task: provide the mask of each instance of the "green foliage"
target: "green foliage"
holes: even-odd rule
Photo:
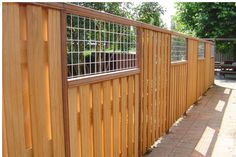
[[[122,7],[122,3],[120,2],[74,2],[72,3],[78,5],[91,8],[97,10],[102,11],[116,15],[126,17],[128,13],[127,10],[126,10]]]
[[[176,3],[177,14],[173,19],[175,22],[175,30],[183,32],[197,37],[204,38],[236,38],[236,3],[219,3],[221,2],[213,3],[204,3],[190,2],[188,3]],[[217,42],[217,49],[223,52],[236,51],[235,42]]]
[[[164,27],[163,21],[161,19],[161,14],[164,14],[165,11],[164,10],[160,5],[158,2],[143,2],[135,8],[135,12],[136,20],[141,21],[145,23],[151,24],[152,25]]]
[[[236,53],[236,42],[234,41],[216,41],[216,46],[217,52],[226,53],[233,53],[231,52]]]
[[[161,14],[164,14],[164,9],[156,2],[145,2],[138,4],[140,5],[135,6],[134,3],[130,2],[124,2],[126,3],[120,2],[73,2],[73,4],[91,8],[97,10],[102,11],[116,15],[139,21],[157,26],[163,27],[165,26],[160,18]]]

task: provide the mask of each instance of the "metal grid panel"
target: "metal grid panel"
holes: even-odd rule
[[[96,19],[69,14],[67,16],[67,55],[68,79],[73,78],[90,75],[105,73],[130,69],[137,67],[136,44],[136,28],[132,26],[128,26]]]
[[[215,57],[215,45],[211,45],[211,57]]]
[[[178,36],[172,35],[171,38],[171,60],[172,62],[177,61],[182,61],[187,59],[187,42],[186,38]]]
[[[198,47],[198,59],[203,59],[205,56],[205,43],[203,42],[199,42]]]

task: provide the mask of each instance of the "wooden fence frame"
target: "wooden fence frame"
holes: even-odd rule
[[[61,43],[60,49],[61,67],[61,72],[62,102],[63,113],[59,113],[63,116],[63,128],[64,142],[58,143],[58,147],[64,148],[65,154],[60,156],[72,157],[74,152],[71,151],[70,120],[69,105],[70,99],[68,98],[69,92],[69,88],[81,88],[80,92],[87,88],[81,87],[107,81],[116,80],[114,84],[117,84],[117,79],[126,80],[132,83],[131,88],[136,90],[130,92],[135,99],[129,101],[133,103],[134,111],[130,112],[136,119],[132,124],[131,128],[138,127],[137,131],[127,135],[135,136],[136,143],[131,141],[128,145],[132,145],[132,151],[127,148],[122,148],[121,153],[128,150],[128,154],[136,157],[144,153],[153,143],[156,140],[165,133],[178,118],[210,87],[214,82],[214,57],[211,57],[210,46],[214,45],[212,42],[196,38],[140,22],[135,21],[83,7],[62,3],[3,3],[3,8],[7,5],[17,7],[18,4],[26,6],[35,6],[57,12],[60,18],[60,28],[61,34],[59,34]],[[66,14],[69,13],[90,17],[122,24],[135,26],[137,29],[137,44],[138,68],[132,70],[90,77],[85,79],[70,81],[67,80],[67,66],[66,43]],[[186,61],[171,63],[170,58],[170,45],[171,35],[175,35],[185,37],[188,42],[187,54],[188,58]],[[197,44],[200,40],[206,44],[205,58],[200,60],[197,57],[198,48]],[[3,155],[7,157],[7,151],[11,151],[11,146],[8,146],[7,131],[4,131],[4,142],[3,146],[5,151]],[[31,149],[26,156],[38,156],[41,152],[36,153]],[[11,95],[6,95],[7,85],[3,90],[3,100]],[[23,146],[20,146],[12,156],[17,155],[17,150],[23,154]],[[8,126],[5,121],[6,119],[5,106],[4,108],[4,130]],[[9,67],[3,66],[4,71],[3,75],[10,75],[5,72]],[[3,49],[3,59],[8,55]],[[194,92],[187,93],[190,88],[194,88]],[[174,84],[174,91],[172,91],[171,84]],[[162,39],[164,44],[158,46]],[[55,154],[46,154],[49,156],[55,156]],[[185,78],[186,82],[180,81]],[[7,12],[3,12],[4,17]],[[7,47],[7,43],[2,44]],[[54,145],[56,151],[57,145]],[[176,71],[174,67],[178,67]],[[162,76],[166,79],[161,79]],[[183,88],[179,89],[180,85]],[[57,64],[53,62],[50,64]],[[4,101],[3,106],[6,105]]]

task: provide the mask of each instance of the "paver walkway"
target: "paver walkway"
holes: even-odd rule
[[[216,85],[211,88],[202,98],[199,102],[199,104],[194,106],[188,111],[187,116],[181,119],[172,126],[170,133],[162,138],[156,143],[161,142],[157,144],[150,154],[144,155],[144,157],[203,157],[207,156],[218,157],[236,157],[236,81],[219,81],[215,81]]]

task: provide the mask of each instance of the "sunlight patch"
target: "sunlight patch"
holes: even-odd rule
[[[195,146],[195,150],[199,152],[200,153],[205,156],[207,153],[207,152],[212,140],[215,133],[215,130],[209,127],[207,127],[204,132],[196,147]]]
[[[217,106],[215,108],[216,111],[222,112],[223,109],[225,104],[225,101],[219,100]]]
[[[227,88],[224,90],[224,94],[230,94],[230,89]]]

